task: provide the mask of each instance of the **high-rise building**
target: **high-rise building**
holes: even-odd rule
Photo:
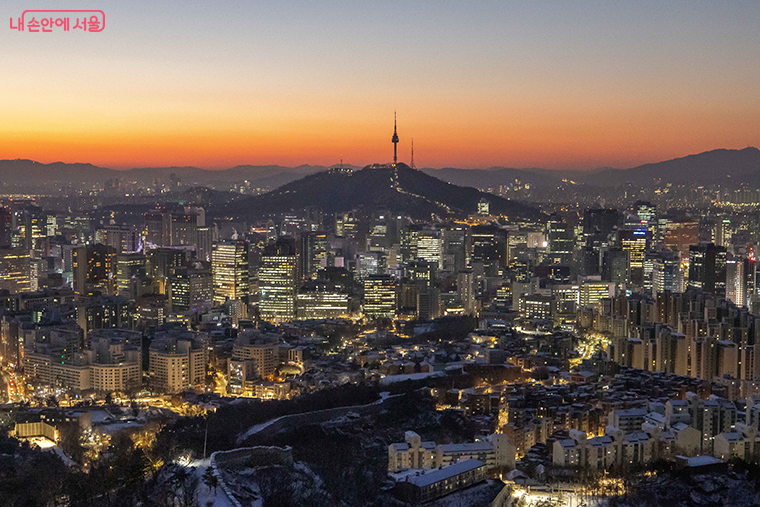
[[[443,251],[443,240],[440,231],[429,229],[425,229],[419,233],[417,243],[417,258],[422,259],[428,262],[434,262],[439,266],[441,266],[442,255]]]
[[[180,210],[174,211],[170,214],[171,246],[178,246],[197,245],[197,241],[198,213],[188,208],[187,210]]]
[[[167,286],[167,293],[169,305],[169,311],[173,313],[180,313],[188,311],[190,307],[190,284],[187,267],[181,267],[177,268],[173,268]]]
[[[406,262],[416,259],[418,256],[417,252],[418,248],[418,242],[419,236],[422,230],[422,227],[418,225],[410,225],[401,229],[400,241],[401,261]]]
[[[368,240],[368,249],[371,251],[383,251],[390,247],[392,240],[391,235],[389,232],[389,223],[393,223],[390,221],[386,221],[384,216],[382,216],[371,225]]]
[[[205,211],[201,208],[194,208],[188,207],[171,209],[159,208],[144,213],[145,235],[145,243],[148,248],[153,248],[171,246],[187,246],[198,245],[198,227],[205,227]]]
[[[200,225],[197,230],[196,259],[205,262],[211,262],[211,256],[215,239],[215,233],[216,229],[212,226],[206,226],[200,227]]]
[[[259,281],[259,312],[261,319],[273,322],[290,321],[296,319],[296,297],[298,277],[298,257],[296,252],[295,243],[290,237],[285,236],[278,239],[276,243],[268,246],[262,255],[261,264],[258,275]]]
[[[79,327],[84,330],[86,339],[90,331],[100,329],[106,329],[126,327],[131,324],[130,320],[133,316],[127,300],[119,296],[95,296],[93,297],[81,296],[76,307],[76,317]]]
[[[144,213],[145,233],[145,246],[148,248],[156,248],[171,245],[171,214],[164,209],[155,209]]]
[[[0,249],[5,249],[10,248],[11,244],[12,220],[12,213],[9,207],[0,205]]]
[[[20,248],[24,248],[29,250],[39,248],[39,240],[47,236],[46,215],[41,207],[28,201],[26,201],[13,212],[12,221],[13,229],[11,239],[11,246]]]
[[[637,201],[634,205],[634,211],[641,221],[642,225],[651,226],[656,226],[657,220],[657,211],[656,207],[649,202],[645,201]]]
[[[315,280],[307,283],[300,287],[297,296],[297,319],[301,320],[306,319],[329,319],[345,317],[349,314],[349,297],[347,293],[339,289],[335,284],[322,280]]]
[[[385,273],[384,255],[380,252],[359,252],[356,256],[356,263],[355,272],[357,280],[362,280],[367,277],[372,275]]]
[[[30,330],[25,341],[25,371],[38,382],[44,385],[69,388],[77,391],[92,390],[102,393],[132,390],[135,392],[140,389],[141,381],[142,360],[140,351],[142,335],[140,332],[124,330],[110,330],[93,332],[82,349],[79,330],[62,327],[46,327]]]
[[[406,276],[411,280],[417,282],[421,282],[425,288],[436,286],[438,274],[438,264],[435,262],[430,262],[420,259],[418,260],[411,261],[406,264]]]
[[[457,272],[466,268],[469,264],[470,239],[469,230],[461,226],[453,226],[444,230],[443,235],[444,242],[443,251],[444,249],[441,270],[449,272]]]
[[[727,253],[725,248],[710,243],[708,244],[694,245],[689,248],[689,286],[695,288],[708,292],[720,297],[724,297],[726,293],[726,273]]]
[[[249,279],[248,244],[242,240],[215,243],[212,250],[212,267],[214,304],[222,304],[228,299],[241,300],[247,297],[249,293]]]
[[[547,255],[549,263],[554,264],[570,265],[572,258],[575,241],[573,228],[563,221],[555,217],[548,221],[548,228],[547,235],[549,251]]]
[[[600,302],[601,300],[614,297],[615,291],[615,284],[599,281],[597,277],[596,281],[592,279],[582,281],[579,288],[579,305],[584,308],[594,305]]]
[[[678,250],[681,260],[689,260],[689,246],[698,244],[699,240],[699,223],[695,221],[679,221],[677,222],[668,222],[665,226],[665,230],[664,243],[668,248]]]
[[[683,288],[683,280],[680,268],[680,260],[677,254],[670,254],[664,253],[653,259],[652,282],[652,293],[656,295],[667,291],[672,292],[681,292]]]
[[[158,291],[161,295],[166,293],[166,285],[172,269],[186,264],[188,251],[178,248],[170,248],[160,248],[150,249],[147,253],[147,275],[154,279],[158,287]]]
[[[186,266],[173,268],[169,278],[168,289],[168,297],[169,305],[171,313],[182,313],[203,306],[211,305],[213,301],[213,281],[210,269],[203,267],[199,262],[191,266]]]
[[[644,281],[644,269],[645,253],[649,246],[652,235],[650,231],[645,228],[638,227],[631,229],[627,229],[620,231],[619,236],[622,249],[628,252],[630,282],[639,287],[643,287]]]
[[[116,294],[117,270],[117,254],[114,248],[101,244],[95,244],[73,248],[73,284],[75,293],[82,295],[98,292],[104,295],[112,295]]]
[[[585,210],[583,221],[583,229],[584,241],[587,246],[593,247],[598,249],[603,243],[607,242],[610,235],[620,224],[621,220],[621,216],[617,209],[596,209],[590,208]]]
[[[745,264],[743,259],[732,255],[727,259],[726,266],[726,299],[730,300],[736,305],[741,307],[747,305],[746,278],[744,271]]]
[[[139,252],[141,245],[141,237],[137,229],[128,226],[112,225],[108,225],[96,232],[95,238],[96,242],[112,247],[119,254],[126,253],[126,254]]]
[[[10,294],[14,294],[31,291],[31,287],[30,254],[29,250],[22,248],[15,248],[13,249],[0,249],[0,290],[8,290]]]
[[[480,263],[486,276],[497,276],[507,268],[508,251],[507,242],[507,232],[495,226],[484,225],[472,227],[471,232],[471,246],[472,250],[471,259],[471,264]]]
[[[428,287],[421,287],[418,294],[417,309],[417,318],[424,320],[431,320],[440,316],[441,312],[440,289],[436,286],[430,286]]]
[[[476,295],[476,278],[473,269],[466,269],[458,272],[457,277],[457,291],[465,312],[467,315],[475,314],[476,310],[476,303],[475,299]]]
[[[718,246],[726,247],[730,246],[732,237],[735,231],[730,219],[726,218],[715,223],[712,229],[712,241]]]
[[[310,280],[316,278],[319,270],[326,267],[328,254],[330,247],[326,232],[312,231],[301,233],[301,267],[300,280]]]
[[[363,310],[365,314],[369,319],[383,317],[393,318],[396,312],[397,292],[395,279],[389,275],[373,275],[365,279],[363,283],[364,289],[364,305]]]
[[[629,256],[630,252],[620,247],[611,247],[604,249],[602,264],[602,280],[614,283],[619,286],[630,282],[629,261]]]
[[[135,298],[136,296],[133,286],[136,280],[147,275],[147,257],[141,254],[120,254],[117,256],[116,283],[116,289],[117,295],[121,295],[131,299]]]

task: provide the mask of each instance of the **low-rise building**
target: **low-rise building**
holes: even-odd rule
[[[483,462],[489,470],[495,468],[514,469],[515,465],[516,448],[505,434],[497,433],[488,436],[484,440],[468,443],[438,445],[433,442],[424,442],[418,434],[412,431],[406,431],[404,443],[394,443],[389,446],[389,471],[393,472],[404,469],[422,469],[437,468],[470,459],[477,459]]]
[[[416,475],[407,476],[404,480],[397,481],[395,489],[396,496],[415,505],[428,502],[485,480],[488,472],[488,465],[476,459],[468,459],[448,466],[430,471],[422,471]]]

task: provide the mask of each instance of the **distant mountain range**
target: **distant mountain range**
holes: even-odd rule
[[[274,188],[301,178],[306,175],[328,170],[326,166],[303,165],[296,167],[287,167],[275,165],[259,166],[243,165],[223,170],[206,170],[195,167],[161,167],[137,168],[126,170],[115,170],[84,163],[75,163],[71,164],[59,162],[48,164],[19,159],[20,160],[0,160],[0,183],[15,185],[67,184],[72,182],[99,183],[115,178],[149,184],[155,179],[165,181],[174,173],[184,184],[197,185],[219,185],[249,181],[252,186]]]
[[[449,213],[476,213],[478,201],[484,198],[489,201],[492,213],[501,213],[511,217],[522,217],[535,218],[542,214],[537,210],[524,204],[481,192],[473,188],[453,185],[399,163],[395,168],[390,165],[372,165],[351,173],[336,171],[320,172],[290,183],[266,194],[236,200],[216,209],[217,216],[228,216],[254,220],[300,210],[306,207],[317,206],[327,212],[342,212],[356,210],[397,212],[420,218],[429,218],[432,214],[445,215]]]
[[[657,163],[647,164],[623,171],[610,169],[585,177],[581,181],[602,186],[615,186],[625,182],[641,186],[650,185],[657,181],[679,184],[686,183],[710,184],[714,183],[739,184],[746,183],[756,185],[760,183],[760,149],[749,147],[741,150],[719,149]]]
[[[425,168],[421,172],[455,185],[479,188],[495,187],[519,180],[539,187],[556,184],[563,178],[594,186],[611,187],[629,183],[640,186],[650,185],[656,181],[678,184],[696,182],[701,184],[724,183],[760,185],[760,150],[751,147],[740,150],[720,149],[666,161],[625,169],[604,168],[585,171],[557,171],[538,168],[523,169],[495,167],[489,169]],[[195,167],[158,167],[115,170],[84,163],[69,164],[60,162],[45,164],[29,160],[0,160],[0,184],[27,187],[76,183],[102,183],[109,179],[116,178],[149,184],[155,179],[166,181],[173,172],[184,184],[206,186],[221,186],[248,181],[253,187],[276,188],[312,174],[327,171],[331,167],[306,165],[296,167],[243,165],[223,170],[206,170]]]
[[[739,185],[745,183],[760,186],[760,149],[749,147],[741,150],[720,149],[661,162],[644,165],[628,169],[605,168],[586,171],[555,171],[543,169],[520,169],[497,167],[483,170],[446,168],[440,169],[422,169],[426,173],[454,184],[485,188],[507,185],[516,180],[538,186],[555,184],[564,178],[571,179],[576,182],[594,186],[611,187],[618,186],[628,183],[639,186],[647,186],[657,182],[680,184],[697,182],[701,184],[726,183]]]

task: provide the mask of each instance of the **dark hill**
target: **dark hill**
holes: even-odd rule
[[[743,183],[755,183],[760,173],[760,150],[752,147],[739,150],[719,149],[657,163],[648,164],[625,170],[606,170],[584,179],[584,183],[603,186],[618,186],[627,182],[639,186],[647,186],[657,181],[673,183],[694,183],[703,184],[722,183],[736,185]]]
[[[538,186],[549,184],[559,183],[561,179],[559,174],[548,171],[544,174],[537,174],[534,169],[499,168],[485,169],[463,169],[453,168],[431,169],[421,169],[427,174],[456,185],[479,188],[497,187],[503,185],[508,185],[516,180]]]
[[[228,204],[220,209],[220,215],[257,219],[299,210],[309,206],[318,206],[328,212],[340,212],[358,209],[373,210],[385,210],[408,214],[413,217],[426,218],[435,213],[440,215],[468,213],[474,213],[481,198],[486,198],[490,203],[492,212],[505,214],[511,217],[539,217],[541,212],[523,204],[480,192],[473,188],[455,186],[399,163],[395,168],[390,165],[372,165],[351,173],[328,171],[310,175],[281,187],[269,193],[244,199]]]

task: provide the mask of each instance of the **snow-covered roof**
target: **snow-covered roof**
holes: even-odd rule
[[[407,481],[419,487],[423,487],[431,485],[444,480],[485,466],[482,461],[474,459],[470,459],[455,463],[443,468],[437,469],[418,475],[407,477]]]
[[[480,441],[482,442],[478,442],[455,444],[446,444],[439,446],[439,447],[444,454],[464,453],[481,452],[489,452],[493,451],[493,445],[488,442]]]

